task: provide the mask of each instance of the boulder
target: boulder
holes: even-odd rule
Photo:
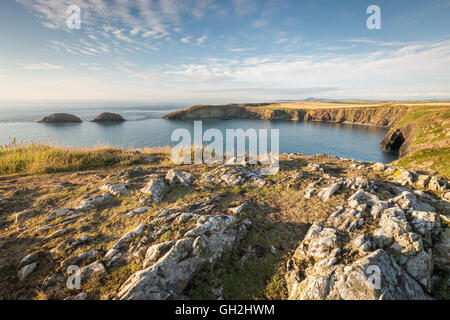
[[[320,198],[324,201],[328,201],[340,188],[341,187],[341,183],[335,183],[330,186],[322,189],[321,189],[318,194],[319,198]]]
[[[76,272],[75,277],[79,277],[80,281],[81,279],[81,284],[85,284],[87,282],[91,279],[98,277],[100,277],[106,274],[106,270],[104,266],[100,261],[97,261],[80,269]]]
[[[167,190],[167,186],[164,181],[163,179],[159,178],[157,179],[151,180],[145,187],[141,189],[141,192],[145,194],[151,195],[155,203],[159,203],[162,201]]]
[[[118,294],[118,298],[124,300],[160,300],[173,299],[180,296],[191,279],[207,264],[211,264],[233,248],[247,230],[248,222],[240,222],[232,216],[201,216],[197,221],[195,228],[184,234],[185,238],[172,242],[165,243],[150,247],[146,256],[146,268],[131,276],[121,287]]]
[[[35,269],[37,265],[36,261],[32,263],[25,266],[20,269],[17,275],[20,281],[24,281]]]
[[[112,201],[113,197],[110,193],[106,193],[106,194],[101,196],[97,196],[92,198],[82,200],[78,206],[76,208],[77,210],[84,211],[97,207],[104,205]]]
[[[103,185],[100,189],[113,195],[127,195],[129,192],[125,184],[118,183],[114,182],[107,182],[107,183]]]
[[[43,118],[39,123],[81,123],[82,121],[81,119],[73,115],[64,113],[56,113],[51,115],[50,115]]]
[[[168,180],[170,185],[172,185],[178,183],[186,186],[190,186],[196,179],[196,177],[188,172],[179,170],[178,170],[173,169],[168,172],[166,176],[166,180]]]
[[[102,113],[99,115],[93,120],[90,122],[95,122],[99,123],[104,122],[124,122],[126,121],[121,115],[113,113],[105,112],[106,113]]]

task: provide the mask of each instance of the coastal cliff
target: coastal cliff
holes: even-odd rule
[[[283,109],[271,108],[271,104],[263,104],[259,106],[243,104],[230,104],[228,105],[198,105],[190,107],[184,110],[172,112],[164,117],[164,119],[173,120],[221,119],[248,119],[271,120],[300,120],[309,121],[332,122],[338,123],[347,122],[363,124],[368,124],[380,126],[390,126],[401,118],[406,112],[406,107],[376,107],[332,108],[307,110],[297,109]]]
[[[448,161],[450,154],[450,107],[446,105],[426,105],[407,104],[403,105],[383,104],[376,106],[353,106],[349,105],[328,107],[316,106],[312,104],[304,108],[288,106],[284,107],[279,104],[232,104],[228,105],[198,105],[168,114],[164,118],[170,120],[232,119],[286,120],[297,121],[314,121],[328,123],[348,123],[370,125],[385,127],[390,129],[380,145],[385,151],[399,151],[400,159],[397,164],[420,170],[432,169],[446,175],[450,175],[450,168]]]

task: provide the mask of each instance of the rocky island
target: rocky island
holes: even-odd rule
[[[102,123],[103,122],[124,122],[126,121],[122,116],[118,114],[105,112],[106,113],[102,113],[95,118],[92,122]]]
[[[54,123],[80,123],[83,121],[79,118],[71,114],[63,113],[57,113],[50,115],[43,118],[39,123],[49,123],[47,124]]]

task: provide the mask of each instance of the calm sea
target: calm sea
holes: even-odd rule
[[[30,107],[20,106],[16,107],[0,106],[0,145],[8,144],[14,139],[19,142],[50,142],[73,147],[82,146],[92,146],[105,144],[123,147],[152,147],[174,145],[171,141],[171,134],[175,129],[184,128],[193,132],[193,121],[171,121],[161,119],[166,113],[182,109],[186,106],[162,106],[110,107]],[[209,120],[203,122],[203,129],[215,128],[221,130],[225,136],[225,129],[280,129],[280,153],[301,153],[309,155],[321,153],[358,160],[383,162],[388,163],[398,158],[398,154],[385,152],[378,146],[386,133],[387,129],[368,126],[345,124],[327,124],[311,122],[273,121],[250,120]],[[37,121],[54,112],[62,112],[75,114],[86,122],[80,124],[39,124]],[[104,111],[120,113],[128,121],[120,124],[101,124],[88,122]]]

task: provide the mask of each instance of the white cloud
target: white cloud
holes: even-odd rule
[[[125,30],[116,30],[112,32],[115,37],[119,40],[124,41],[130,43],[134,43],[134,40],[123,34],[123,31]]]
[[[28,70],[33,70],[31,71],[38,70],[58,70],[63,69],[63,67],[58,65],[54,65],[46,62],[42,62],[40,63],[30,64],[18,63],[16,64],[22,67],[23,69]]]
[[[203,36],[197,39],[197,44],[203,44],[208,38],[208,37],[205,33]]]
[[[266,88],[277,87],[316,87],[339,88],[341,94],[366,97],[389,94],[394,95],[400,92],[447,92],[450,97],[450,40],[436,43],[424,43],[375,51],[369,54],[335,54],[278,56],[256,57],[242,60],[238,63],[217,60],[202,64],[196,64],[184,65],[169,73],[183,78],[192,82],[201,80],[202,84],[210,79],[220,80],[228,85],[237,84],[243,87],[256,84]]]
[[[190,41],[192,37],[193,36],[189,36],[182,38],[180,41],[183,43],[188,44]]]

